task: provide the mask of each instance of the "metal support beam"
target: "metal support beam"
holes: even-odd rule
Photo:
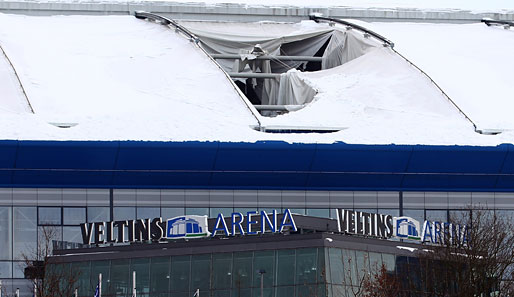
[[[228,73],[231,78],[253,78],[272,79],[279,79],[281,74],[275,73],[246,73],[240,72],[242,73],[235,72],[232,72]]]
[[[320,62],[322,61],[322,57],[300,56],[284,56],[268,55],[264,55],[262,56],[258,56],[254,59],[257,60],[270,60],[291,61],[297,61],[316,62]],[[241,59],[242,57],[241,55],[233,54],[211,54],[211,56],[215,59]]]

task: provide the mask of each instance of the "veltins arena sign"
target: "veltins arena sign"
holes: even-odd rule
[[[418,241],[425,243],[441,244],[449,240],[450,243],[461,245],[467,243],[468,230],[466,226],[444,222],[425,220],[421,229],[420,222],[410,217],[404,216],[398,217],[394,217],[390,215],[378,214],[341,209],[337,209],[338,230],[343,233],[361,235],[371,237],[387,239],[394,237],[400,239],[406,239]]]
[[[277,213],[275,209],[270,215],[264,211],[249,211],[244,215],[238,212],[231,213],[229,224],[222,213],[218,214],[214,228],[209,230],[207,216],[189,215],[180,216],[164,220],[160,217],[151,219],[126,220],[106,222],[85,223],[80,225],[84,244],[97,244],[115,243],[159,241],[186,238],[197,238],[215,236],[220,232],[227,236],[244,235],[249,235],[268,232],[275,233],[283,232],[286,227],[293,231],[297,231],[296,223],[289,209],[284,209],[281,221],[277,220]]]

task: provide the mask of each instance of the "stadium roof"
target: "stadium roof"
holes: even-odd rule
[[[394,42],[395,48],[383,47],[378,41],[362,50],[361,55],[337,67],[311,72],[287,71],[316,92],[315,97],[300,110],[273,117],[261,116],[226,74],[203,49],[205,43],[198,44],[165,26],[127,16],[72,16],[32,17],[0,14],[0,43],[7,56],[0,55],[0,140],[115,140],[256,142],[274,140],[298,143],[406,144],[495,146],[504,143],[514,143],[514,119],[510,114],[514,107],[510,97],[514,92],[514,81],[510,73],[514,66],[511,52],[514,47],[514,32],[500,27],[490,27],[480,24],[355,23],[374,30]],[[182,23],[202,39],[202,28],[209,28],[207,35],[219,34],[214,25],[219,26],[233,38],[253,32],[256,40],[294,38],[301,35],[320,36],[335,29],[345,31],[344,26],[307,21],[297,24]],[[255,131],[259,127],[280,127],[291,130],[298,128],[341,130],[333,133],[286,133],[274,134]],[[502,132],[495,135],[478,134],[475,130]],[[359,33],[356,38],[366,44],[367,35]],[[412,62],[429,76],[422,73],[407,61]],[[437,88],[430,77],[442,88]]]

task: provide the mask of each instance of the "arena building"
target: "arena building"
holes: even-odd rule
[[[410,250],[419,247],[419,225],[392,225],[387,230],[415,238],[378,239],[378,228],[355,236],[338,234],[336,209],[390,216],[394,222],[448,222],[468,205],[477,205],[512,217],[514,209],[514,124],[511,100],[514,38],[509,23],[442,24],[342,21],[317,15],[298,23],[253,23],[177,21],[149,13],[138,13],[134,16],[67,16],[35,17],[0,14],[0,182],[0,276],[3,292],[12,296],[19,287],[21,296],[31,296],[30,282],[24,279],[25,258],[38,251],[38,240],[45,229],[56,230],[55,257],[83,270],[79,296],[92,296],[100,273],[105,296],[131,296],[131,271],[138,271],[137,295],[191,296],[196,292],[226,297],[259,296],[261,276],[266,296],[341,296],[346,290],[339,265],[347,258],[356,258],[355,263],[384,263],[393,272],[409,259]],[[220,229],[221,237],[177,239],[170,235],[200,232],[197,225],[184,222],[192,218],[210,218],[208,231],[224,227],[218,217],[232,218],[224,223],[236,229],[233,213],[260,217],[257,226],[274,211],[284,215],[266,225],[280,231],[250,235],[246,224],[235,237]],[[169,221],[181,217],[187,231],[167,234]],[[152,243],[150,223],[164,235]],[[282,222],[287,213],[293,218]]]

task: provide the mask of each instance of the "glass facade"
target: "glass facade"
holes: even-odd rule
[[[154,296],[164,297],[181,296],[193,296],[198,289],[201,296],[242,297],[299,297],[320,296],[337,297],[350,296],[357,291],[362,278],[371,271],[375,271],[384,265],[388,273],[401,275],[403,270],[410,269],[417,263],[415,258],[384,253],[351,250],[338,248],[301,248],[282,250],[253,251],[179,256],[121,259],[106,261],[89,261],[66,264],[66,268],[77,274],[79,279],[77,284],[79,296],[91,296],[98,282],[99,273],[102,273],[102,296],[119,297],[131,297],[133,275],[135,271],[137,296],[145,297]]]
[[[251,210],[281,211],[285,208],[289,208],[295,213],[314,216],[335,218],[335,209],[342,208],[389,214],[396,216],[405,215],[421,220],[425,219],[446,221],[450,218],[462,215],[462,208],[471,205],[502,212],[502,215],[514,217],[514,193],[472,192],[439,192],[313,191],[253,190],[163,190],[113,189],[48,189],[26,188],[0,188],[0,277],[3,281],[5,288],[26,287],[23,278],[23,254],[34,253],[37,249],[37,241],[45,227],[56,230],[56,239],[71,242],[81,242],[79,223],[87,222],[109,221],[117,218],[130,219],[158,216],[168,218],[184,214],[204,214],[213,217],[220,213],[227,215],[235,211],[245,212]],[[228,280],[224,278],[216,279],[215,293],[219,295],[234,294],[239,291],[243,294],[255,286],[255,272],[248,280],[244,274],[244,263],[250,261],[242,255],[229,269],[241,269],[240,280],[230,279],[231,284],[227,287]],[[291,283],[302,282],[304,278],[291,280],[286,272],[278,271],[274,263],[271,270],[281,276],[279,288],[285,295],[293,291]],[[188,289],[180,291],[185,294],[191,286],[201,286],[202,279],[191,279]],[[273,261],[285,262],[292,260],[285,254],[277,259],[275,254]],[[267,260],[266,254],[258,255],[253,254],[253,262],[257,256]],[[190,267],[190,273],[196,274],[193,270],[201,268]],[[235,285],[236,281],[242,284],[240,289]],[[216,263],[226,261],[215,258]],[[180,265],[172,261],[171,266]],[[177,276],[169,274],[170,279]],[[147,275],[151,279],[151,270]],[[271,296],[269,290],[264,293]],[[305,288],[306,292],[313,288]]]

